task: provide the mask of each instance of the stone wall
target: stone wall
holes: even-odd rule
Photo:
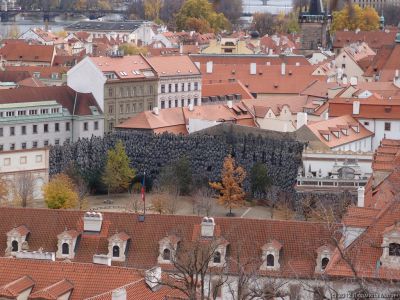
[[[55,174],[63,171],[73,160],[83,174],[89,178],[99,178],[105,163],[107,150],[113,147],[118,140],[122,140],[125,146],[132,165],[136,170],[139,176],[146,172],[146,177],[150,180],[156,179],[162,168],[184,156],[189,159],[194,177],[198,177],[213,181],[219,181],[224,158],[230,153],[234,156],[238,165],[244,167],[249,174],[254,162],[262,162],[266,164],[274,185],[285,190],[293,190],[296,181],[297,171],[301,161],[301,153],[304,145],[286,136],[271,135],[269,138],[264,132],[263,137],[236,131],[234,125],[221,126],[220,134],[200,134],[185,136],[178,136],[170,134],[155,135],[141,132],[118,132],[107,135],[103,138],[82,139],[75,143],[62,146],[52,147],[50,153],[50,175]],[[245,182],[245,188],[248,192],[250,188],[249,175]],[[226,126],[233,126],[230,130],[226,130]]]

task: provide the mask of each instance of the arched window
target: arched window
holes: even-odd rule
[[[217,252],[214,253],[213,262],[216,263],[221,263],[221,253],[217,251]]]
[[[329,258],[325,257],[326,258],[323,258],[321,262],[321,266],[322,270],[326,270],[325,269],[327,266],[329,262]]]
[[[275,261],[274,255],[270,254],[268,254],[267,257],[267,266],[272,266],[273,268],[274,264],[274,259]]]
[[[113,257],[119,257],[120,255],[120,250],[119,246],[113,246],[113,252],[112,250],[113,254]]]
[[[13,242],[12,240],[11,247],[12,245],[12,250],[13,252],[17,252],[18,250],[18,241],[14,240]]]
[[[390,243],[389,246],[389,255],[392,256],[400,256],[400,244],[396,243]]]
[[[171,258],[171,251],[167,248],[163,250],[163,260],[170,260]]]
[[[69,244],[67,243],[63,243],[62,246],[62,254],[64,254],[68,255],[69,253]]]

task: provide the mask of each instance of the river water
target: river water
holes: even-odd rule
[[[46,25],[41,18],[25,17],[18,15],[15,21],[11,22],[0,22],[0,38],[7,38],[10,32],[15,31],[15,28],[18,28],[18,32],[21,34],[25,32],[31,28],[40,28],[45,29],[46,27],[53,32],[58,32],[64,30],[64,27],[70,24],[80,21],[85,21],[90,20],[83,16],[78,16],[70,17],[60,16],[55,18],[56,21],[50,22]],[[108,15],[102,18],[102,20],[107,21],[117,21],[122,19],[122,17],[118,15]]]

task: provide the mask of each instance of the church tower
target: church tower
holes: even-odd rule
[[[331,15],[327,14],[326,10],[325,10],[321,0],[311,0],[309,8],[305,8],[305,12],[303,12],[303,7],[301,7],[301,11],[299,15],[299,21],[301,29],[301,42],[303,50],[316,50],[320,47],[325,48],[328,46],[329,36],[329,30],[331,22]]]

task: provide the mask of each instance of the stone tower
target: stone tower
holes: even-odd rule
[[[316,50],[320,47],[325,48],[328,46],[328,32],[331,22],[331,15],[327,14],[322,3],[322,0],[311,0],[309,8],[304,12],[302,11],[299,16],[299,21],[301,29],[301,42],[303,50]]]

